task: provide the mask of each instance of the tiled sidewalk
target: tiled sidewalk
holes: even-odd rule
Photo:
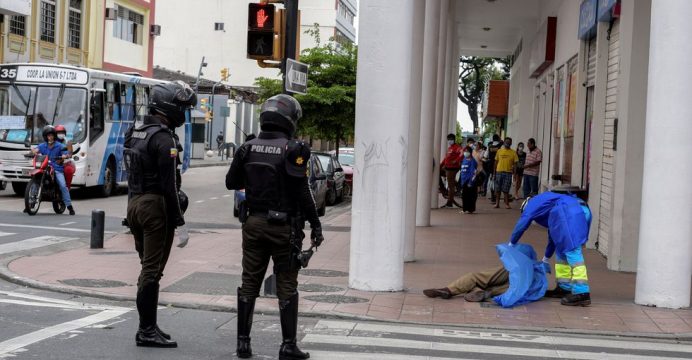
[[[593,306],[586,308],[561,307],[558,300],[548,299],[511,309],[503,309],[489,304],[467,303],[460,297],[447,300],[426,298],[422,293],[423,288],[444,286],[462,273],[494,267],[499,261],[493,245],[507,240],[519,210],[491,209],[486,199],[479,199],[479,212],[473,215],[463,215],[456,209],[433,210],[433,227],[417,229],[416,261],[405,265],[405,291],[396,293],[366,292],[348,289],[348,276],[308,276],[304,273],[298,277],[302,288],[300,310],[305,313],[335,316],[350,316],[431,324],[474,325],[503,328],[507,327],[574,330],[623,333],[673,334],[692,338],[692,309],[672,310],[644,307],[633,304],[635,274],[607,271],[604,257],[592,250],[585,251],[592,291]],[[185,249],[174,248],[161,285],[161,303],[232,310],[235,306],[235,280],[241,271],[241,230],[211,230],[200,233],[192,233],[189,245]],[[139,265],[131,236],[122,234],[107,241],[105,250],[91,250],[86,247],[45,256],[33,256],[20,258],[10,263],[7,268],[17,276],[53,286],[105,295],[134,298]],[[339,231],[326,231],[326,241],[312,259],[309,269],[348,272],[350,232],[340,231],[350,225],[350,212],[327,220],[325,228]],[[212,273],[229,279],[223,292],[202,290],[173,292],[165,291],[168,287],[180,289],[188,276]],[[73,287],[61,282],[68,279],[96,279],[122,281],[126,286],[106,288]],[[538,253],[542,253],[546,232],[534,226],[524,236],[523,241],[533,244]],[[341,295],[359,298],[361,303],[331,303],[311,301],[312,296]],[[259,298],[257,311],[277,311],[276,298]],[[309,292],[311,286],[333,286],[332,292]]]

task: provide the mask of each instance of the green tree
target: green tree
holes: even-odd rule
[[[460,57],[460,69],[458,87],[458,97],[467,107],[468,113],[473,123],[474,134],[479,127],[478,107],[481,103],[486,84],[488,80],[505,80],[509,78],[509,58],[497,59],[493,58],[473,57]]]
[[[341,140],[354,135],[355,113],[356,78],[357,47],[350,44],[337,44],[331,42],[308,49],[302,50],[300,61],[309,65],[308,90],[306,95],[295,95],[296,99],[300,102],[303,110],[303,117],[298,124],[298,134],[336,142],[337,150]],[[255,83],[259,88],[259,97],[262,102],[268,98],[282,92],[282,80],[260,77],[256,79]]]

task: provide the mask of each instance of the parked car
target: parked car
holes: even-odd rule
[[[353,168],[355,165],[355,153],[354,148],[340,148],[338,155],[338,160],[341,166],[344,171],[345,179],[345,188],[344,194],[349,196],[352,194],[353,186]]]
[[[325,152],[312,152],[318,158],[327,177],[327,188],[326,203],[330,206],[342,201],[344,196],[345,176],[343,168],[335,155]]]
[[[327,184],[327,177],[322,167],[319,159],[313,155],[310,159],[308,170],[309,181],[310,187],[313,193],[318,211],[318,216],[324,216],[326,211],[327,202],[326,199],[328,187]],[[246,199],[245,189],[235,191],[233,215],[238,217]]]

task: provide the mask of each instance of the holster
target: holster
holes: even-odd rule
[[[301,269],[301,262],[299,256],[302,250],[303,240],[305,236],[303,229],[305,221],[303,220],[302,216],[299,215],[294,217],[290,218],[290,232],[291,230],[289,241],[290,250],[289,259],[289,271],[293,271]]]

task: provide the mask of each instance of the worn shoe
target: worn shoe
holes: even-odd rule
[[[571,294],[571,292],[560,287],[561,286],[556,286],[556,288],[555,289],[546,291],[544,297],[553,298],[562,298],[566,296],[567,295]]]
[[[177,347],[177,342],[171,340],[164,337],[156,330],[156,326],[150,326],[152,327],[138,329],[136,336],[136,345],[142,347],[174,348]]]
[[[441,208],[453,208],[453,205],[451,204],[446,204],[440,207]]]
[[[71,205],[67,207],[68,211],[69,211],[69,215],[75,215],[75,212],[72,206]]]
[[[452,296],[451,292],[448,288],[444,287],[446,288],[432,289],[427,289],[423,291],[424,295],[431,298],[435,298],[439,297],[445,299],[450,299]]]
[[[571,294],[567,295],[561,299],[561,304],[567,306],[590,306],[591,302],[590,293],[583,293],[581,294]]]
[[[480,290],[476,290],[465,294],[464,299],[468,302],[482,302],[491,298],[491,295],[489,291]]]
[[[155,325],[155,330],[164,338],[168,340],[172,339],[170,335],[159,328],[158,325]]]

